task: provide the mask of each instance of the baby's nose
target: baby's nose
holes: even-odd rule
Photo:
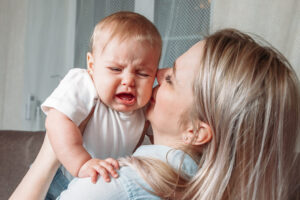
[[[131,74],[126,74],[123,78],[121,84],[128,87],[134,87],[135,85],[135,79],[133,75]]]

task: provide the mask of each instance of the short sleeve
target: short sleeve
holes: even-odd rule
[[[52,93],[43,103],[41,107],[46,116],[50,108],[53,108],[61,112],[71,119],[76,125],[80,125],[80,124],[89,114],[91,110],[94,106],[96,102],[97,98],[97,93],[91,78],[85,69],[74,68],[70,70],[66,76],[61,81],[56,89]]]

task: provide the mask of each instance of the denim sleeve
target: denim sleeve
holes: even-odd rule
[[[98,199],[107,200],[118,200],[125,199],[123,200],[129,199],[127,194],[122,185],[121,186],[119,179],[122,177],[116,178],[118,179],[111,178],[111,181],[108,183],[103,180],[103,178],[99,177],[96,183],[97,184],[93,184],[90,179],[91,178],[77,178],[71,181],[69,185],[67,190],[63,191],[58,199],[61,200],[80,200],[85,199],[94,200]]]

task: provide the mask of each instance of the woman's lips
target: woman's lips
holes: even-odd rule
[[[155,99],[154,96],[155,98],[157,93],[158,87],[157,85],[154,89],[153,87],[152,95],[150,99],[150,102],[154,104],[155,103]]]
[[[150,101],[153,105],[155,102],[155,100],[153,96],[150,98]]]
[[[118,99],[119,103],[121,103],[125,105],[131,105],[135,104],[136,100],[135,96],[133,94],[127,93],[120,93],[116,95],[117,99]]]

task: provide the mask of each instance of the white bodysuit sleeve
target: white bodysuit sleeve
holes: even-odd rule
[[[91,110],[94,106],[97,100],[97,93],[92,80],[88,73],[86,69],[73,68],[69,71],[67,75],[63,79],[58,86],[52,93],[44,102],[41,107],[46,116],[50,108],[54,108],[69,117],[78,127],[82,121],[88,116]]]

